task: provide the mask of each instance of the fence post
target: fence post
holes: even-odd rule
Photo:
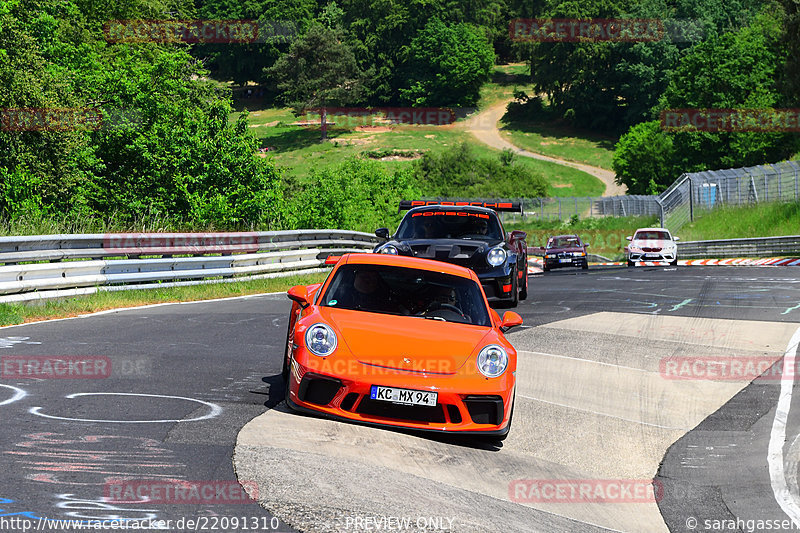
[[[689,187],[688,186],[689,203],[689,222],[693,222],[693,185],[693,181],[690,177],[688,181]]]
[[[561,197],[559,197],[558,200],[558,219],[561,220],[562,220],[562,208]]]

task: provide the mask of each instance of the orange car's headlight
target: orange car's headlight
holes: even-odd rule
[[[509,359],[506,350],[501,346],[493,344],[487,346],[482,349],[477,358],[477,366],[479,371],[485,376],[491,378],[498,377],[504,373],[508,365]]]
[[[311,353],[317,356],[324,357],[331,355],[335,351],[337,344],[337,338],[335,333],[331,327],[323,323],[316,323],[308,328],[305,335],[306,346]]]

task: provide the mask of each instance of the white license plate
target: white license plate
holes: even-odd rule
[[[572,259],[568,258],[563,258],[558,260],[560,261],[558,262],[563,263],[571,263],[572,261]]]
[[[370,398],[376,400],[409,405],[414,405],[435,406],[437,403],[437,398],[438,394],[435,392],[421,391],[372,385]]]

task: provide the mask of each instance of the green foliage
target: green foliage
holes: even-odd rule
[[[781,0],[785,13],[785,17],[782,40],[784,46],[788,51],[784,74],[783,91],[791,101],[796,102],[800,101],[800,0]]]
[[[290,41],[306,31],[314,15],[317,5],[316,0],[252,0],[245,2],[229,0],[206,0],[198,2],[198,18],[210,20],[257,20],[260,24],[262,36],[254,43],[230,43],[204,44],[193,47],[192,54],[199,59],[203,59],[205,64],[217,79],[231,80],[242,86],[249,81],[262,81],[264,69],[271,67],[280,56],[288,50]]]
[[[736,31],[711,36],[708,40],[693,47],[679,63],[659,104],[662,109],[769,109],[787,104],[785,96],[781,94],[778,81],[786,53],[781,44],[781,24],[776,15],[763,15],[754,19],[751,25]],[[634,126],[618,143],[613,161],[620,182],[626,184],[631,192],[645,193],[665,190],[681,173],[707,169],[749,166],[782,160],[791,156],[800,149],[800,137],[796,133],[743,131],[687,131],[661,132],[657,121]]]
[[[504,197],[508,198],[527,197],[546,197],[547,184],[544,179],[520,164],[504,164],[498,159],[480,157],[474,154],[469,144],[462,143],[445,151],[436,153],[427,153],[415,163],[414,172],[425,194],[433,196],[473,198],[484,197]]]
[[[402,100],[414,106],[436,106],[451,105],[474,106],[477,102],[481,85],[488,80],[494,63],[494,53],[490,44],[478,29],[467,24],[448,25],[438,19],[434,19],[418,32],[410,44],[405,65],[407,84],[407,88],[401,88],[399,92]]]
[[[620,140],[616,146],[612,165],[616,175],[616,182],[627,186],[629,194],[656,194],[662,191],[679,177],[681,171],[673,165],[676,155],[671,136],[662,130],[659,121],[651,121],[638,124],[630,129]]]
[[[516,156],[513,150],[509,149],[503,149],[499,157],[501,162],[504,166],[508,166],[512,164]]]
[[[327,27],[319,23],[314,23],[305,35],[292,43],[288,53],[282,56],[266,73],[277,80],[277,87],[281,90],[283,101],[299,115],[309,109],[321,108],[322,137],[324,141],[326,133],[325,125],[326,119],[324,108],[328,106],[342,106],[358,101],[362,94],[364,73],[359,70],[353,51],[343,40],[340,30]]]
[[[310,179],[301,192],[290,201],[290,212],[294,215],[293,226],[299,228],[322,228],[358,230],[371,232],[378,227],[387,227],[396,225],[402,216],[398,214],[399,200],[419,197],[420,193],[414,185],[412,177],[406,170],[390,175],[378,162],[361,160],[352,158],[337,167],[324,169],[313,173]]]
[[[636,123],[653,118],[651,111],[670,81],[672,71],[697,39],[703,35],[712,36],[747,23],[763,6],[763,0],[685,0],[676,4],[658,0],[633,1],[629,0],[591,0],[582,2],[564,1],[551,1],[538,16],[558,18],[646,18],[681,21],[667,27],[673,28],[665,39],[649,42],[542,42],[517,44],[517,49],[530,60],[535,88],[546,95],[551,110],[575,126],[614,133],[620,133]]]
[[[177,222],[230,228],[269,227],[281,224],[282,210],[278,174],[270,163],[255,156],[257,145],[244,120],[229,126],[230,96],[204,80],[208,73],[181,47],[145,43],[108,45],[104,40],[101,24],[108,15],[130,17],[160,13],[154,3],[142,4],[138,13],[129,6],[88,6],[60,0],[24,1],[0,4],[0,51],[0,108],[28,107],[50,109],[97,110],[104,118],[99,127],[67,128],[59,131],[0,131],[0,219],[36,221],[50,215],[68,220],[106,218],[132,223],[144,214]]]

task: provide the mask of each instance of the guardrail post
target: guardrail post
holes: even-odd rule
[[[693,180],[690,178],[688,181],[689,186],[688,189],[689,211],[689,221],[693,223]]]

